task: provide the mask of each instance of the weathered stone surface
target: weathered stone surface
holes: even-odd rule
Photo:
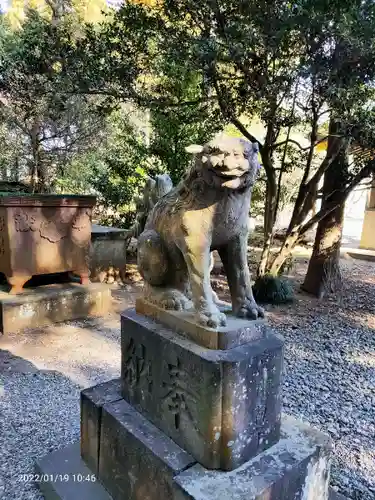
[[[126,230],[102,226],[93,225],[91,236],[90,263],[90,279],[94,282],[98,281],[111,283],[124,281],[126,269],[126,252],[129,241]]]
[[[19,294],[12,296],[5,292],[0,292],[0,328],[2,333],[16,332],[26,328],[34,328],[74,319],[104,315],[110,311],[112,302],[110,289],[106,285],[98,284],[83,285],[71,283],[67,284],[42,286],[32,289],[25,289]]]
[[[280,390],[283,354],[283,340],[268,330],[264,331],[264,336],[247,344],[224,351],[205,349],[164,327],[159,323],[139,315],[132,309],[122,314],[122,393],[124,398],[134,406],[197,460],[207,468],[231,470],[237,467],[276,442],[279,436],[281,406]]]
[[[328,437],[302,424],[293,418],[285,417],[282,423],[282,436],[279,442],[270,448],[232,472],[210,471],[197,464],[178,475],[175,480],[181,489],[176,493],[175,500],[283,500],[329,500],[329,479],[331,448]]]
[[[199,345],[211,349],[224,350],[239,346],[261,338],[265,335],[265,331],[267,327],[265,320],[250,321],[246,319],[236,317],[231,314],[227,314],[227,322],[226,326],[211,328],[198,324],[195,319],[194,311],[177,311],[167,310],[149,302],[142,298],[136,299],[136,310],[138,314],[143,314],[152,318],[193,341]]]
[[[0,271],[4,273],[10,286],[10,293],[14,294],[21,293],[23,286],[32,276],[53,273],[57,273],[70,271],[79,275],[83,284],[88,284],[88,259],[91,231],[91,213],[97,199],[93,196],[55,195],[37,195],[26,194],[20,195],[1,196],[0,203]]]
[[[80,446],[78,442],[63,449],[49,454],[42,459],[36,462],[35,467],[36,482],[43,494],[46,500],[112,500],[109,494],[99,482],[95,476],[80,457]]]
[[[210,284],[210,254],[214,249],[219,252],[229,282],[233,313],[237,316],[252,319],[265,316],[263,309],[256,304],[253,296],[247,257],[247,247],[249,228],[248,218],[252,188],[260,166],[258,144],[236,138],[216,138],[203,146],[193,146],[186,149],[196,155],[195,162],[178,185],[159,200],[153,208],[146,221],[144,230],[138,239],[138,269],[145,281],[144,296],[147,300],[167,309],[189,309],[193,306],[197,323],[213,328],[226,325],[226,316],[220,310]]]
[[[114,500],[144,500],[148,499],[173,500],[174,496],[173,477],[195,463],[193,458],[123,400],[114,403],[106,404],[103,408],[100,449],[99,468],[99,479],[110,493]]]
[[[134,222],[130,229],[126,231],[129,238],[137,238],[144,230],[147,219],[152,209],[159,200],[161,198],[167,194],[172,190],[173,186],[172,180],[168,174],[157,174],[154,179],[150,177],[147,177],[143,190],[142,196],[136,196],[133,201],[136,207],[136,217]]]
[[[349,499],[341,494],[336,492],[331,488],[330,487],[329,496],[329,500],[349,500]]]
[[[94,481],[94,476],[80,457],[79,442],[52,453],[36,463],[35,472],[45,480],[37,482],[46,500],[114,500],[98,480]],[[186,483],[189,474],[183,471],[174,483],[173,488],[174,500],[193,498],[185,489],[184,485],[177,485],[181,479],[182,484]],[[282,494],[290,488],[278,489],[282,481],[277,481],[273,495],[265,498],[272,500],[289,500],[294,497],[274,496],[278,490]],[[349,500],[330,489],[329,494],[329,500]],[[237,479],[233,486],[233,490],[243,482],[244,468],[242,467]],[[136,498],[136,500],[164,500],[164,498],[151,495],[147,497]],[[223,500],[218,496],[220,488],[216,488],[214,494],[210,496],[208,500]],[[134,500],[130,497],[120,497],[126,500]],[[233,495],[224,499],[233,500]],[[251,496],[245,496],[246,500],[251,500]],[[315,497],[301,497],[308,500]],[[197,474],[194,474],[194,482],[197,478]],[[297,495],[296,500],[302,499]],[[289,472],[288,467],[284,474]]]
[[[99,455],[102,409],[105,404],[117,401],[122,399],[121,392],[121,379],[115,379],[108,382],[100,384],[85,390],[81,391],[81,455],[91,470],[97,475],[99,464]]]

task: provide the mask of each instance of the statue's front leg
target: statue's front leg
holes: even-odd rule
[[[209,327],[214,328],[221,326],[225,326],[226,322],[225,314],[222,314],[214,302],[210,280],[210,245],[201,241],[196,238],[185,238],[181,249],[188,269],[192,296],[197,319],[199,323]]]
[[[252,291],[250,275],[247,258],[247,235],[245,232],[235,237],[225,246],[219,249],[219,253],[226,273],[231,294],[233,311],[237,316],[246,318],[255,319],[264,317],[264,310],[256,304]]]

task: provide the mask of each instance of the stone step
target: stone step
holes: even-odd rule
[[[59,476],[65,476],[71,479],[64,481],[39,481],[38,484],[44,496],[45,500],[114,500],[111,496],[97,480],[92,481],[92,474],[80,456],[80,443],[76,442],[68,447],[53,453],[39,462],[36,466],[35,474],[39,475],[39,479],[48,478],[59,478]],[[330,490],[329,500],[351,500],[330,489]]]
[[[63,449],[52,453],[37,462],[35,468],[37,482],[46,500],[160,500],[183,500],[187,499],[200,500],[256,500],[263,497],[264,491],[269,491],[269,500],[301,498],[307,486],[309,499],[322,500],[317,492],[322,485],[324,490],[325,474],[323,464],[325,441],[321,441],[322,435],[291,418],[284,422],[282,442],[233,472],[209,471],[198,464],[180,462],[185,456],[181,449],[177,465],[176,451],[180,449],[173,443],[166,448],[167,437],[150,423],[145,423],[145,419],[125,402],[117,401],[104,406],[116,417],[115,409],[122,405],[126,409],[113,427],[117,437],[110,455],[102,456],[109,471],[113,471],[112,479],[104,478],[107,487],[113,492],[114,497],[107,491],[81,458],[79,441]],[[349,500],[330,489],[329,500]],[[160,497],[160,488],[166,488],[164,494]],[[228,487],[233,490],[228,498]],[[155,487],[156,481],[160,481],[160,485]],[[169,472],[164,467],[168,464]],[[104,427],[109,425],[108,419]],[[124,462],[124,452],[127,457]]]

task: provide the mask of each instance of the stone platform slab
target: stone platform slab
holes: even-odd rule
[[[49,455],[37,463],[38,484],[47,500],[81,500],[85,499],[98,500],[265,500],[328,500],[329,466],[331,450],[329,438],[290,417],[283,416],[280,441],[234,471],[228,472],[207,470],[197,463],[171,440],[124,401],[120,400],[104,405],[100,448],[99,475],[94,476],[79,456],[79,443]]]
[[[102,284],[94,284],[84,285],[70,283],[41,286],[31,289],[25,289],[21,294],[11,295],[5,292],[0,291],[0,330],[3,334],[20,331],[26,328],[37,328],[65,321],[93,316],[101,316],[107,314],[111,309],[112,301],[110,288]]]
[[[149,318],[137,314],[134,308],[121,314],[122,388],[122,397],[203,465],[210,469],[232,470],[278,441],[280,429],[281,401],[281,378],[283,359],[283,339],[267,329],[263,335],[246,344],[226,350],[213,350],[202,347]]]
[[[91,472],[82,459],[79,452],[80,446],[79,441],[63,449],[50,454],[45,458],[38,462],[35,468],[35,473],[46,480],[37,482],[43,495],[46,500],[114,500],[101,484],[98,480],[92,482]],[[330,488],[328,500],[351,500],[331,489]],[[66,471],[61,480],[59,478],[63,471]],[[211,500],[222,500],[215,496]],[[131,500],[124,496],[122,500]],[[51,481],[51,478],[58,480]]]
[[[356,248],[342,247],[340,251],[340,254],[346,256],[344,255],[348,255],[351,257],[355,259],[368,261],[375,262],[375,250],[369,249],[360,248]]]
[[[221,311],[226,313],[227,317],[227,324],[225,327],[211,328],[198,324],[195,320],[193,311],[182,311],[166,310],[142,298],[136,299],[136,313],[150,317],[201,346],[209,349],[222,350],[230,349],[264,337],[267,326],[265,320],[251,320],[234,317],[231,311],[231,305],[220,307]]]
[[[179,474],[174,480],[181,487],[173,500],[250,500],[329,500],[329,482],[331,454],[331,445],[328,437],[293,418],[283,415],[280,441],[237,469],[231,472],[209,471],[198,464]]]
[[[99,482],[97,478],[87,466],[80,456],[80,443],[78,442],[50,454],[35,463],[35,474],[36,484],[40,489],[46,500],[112,500],[111,496]]]

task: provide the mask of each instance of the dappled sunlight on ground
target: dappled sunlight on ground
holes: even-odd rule
[[[334,444],[333,483],[352,498],[363,500],[375,498],[375,417],[373,411],[375,403],[375,263],[342,258],[343,286],[339,294],[327,297],[320,301],[301,292],[300,287],[306,272],[308,260],[303,256],[296,259],[293,267],[288,274],[296,293],[296,303],[279,306],[266,306],[268,323],[286,340],[283,397],[284,411],[331,435]],[[136,297],[141,293],[143,284],[135,265],[132,261],[128,266],[125,286],[113,286],[114,312],[105,317],[74,321],[37,330],[26,331],[0,338],[0,380],[4,380],[5,391],[0,382],[0,403],[20,428],[34,429],[35,434],[29,438],[42,457],[51,447],[58,448],[79,437],[79,390],[119,376],[121,356],[120,345],[120,312],[134,306]],[[18,434],[5,424],[4,431],[8,435],[6,455],[16,468],[21,449],[24,457],[30,444],[26,441],[21,447],[16,439]],[[228,284],[218,260],[212,274],[212,285],[221,299],[229,300]],[[41,421],[50,426],[50,436],[42,436]],[[255,256],[250,254],[250,265],[253,271],[256,266]],[[56,419],[60,419],[56,427],[51,426]],[[28,406],[23,398],[26,389]]]
[[[371,352],[364,353],[364,352],[351,355],[352,356],[347,356],[347,361],[355,363],[361,365],[364,367],[375,368],[375,351],[371,351]]]
[[[120,366],[120,353],[119,349],[120,339],[120,326],[118,318],[113,320],[94,327],[84,327],[77,322],[53,326],[45,329],[15,334],[0,342],[0,348],[9,350],[13,355],[18,356],[33,363],[39,370],[55,370],[67,376],[74,382],[84,387],[90,384],[98,378],[97,371],[100,371],[105,380],[119,376]]]

